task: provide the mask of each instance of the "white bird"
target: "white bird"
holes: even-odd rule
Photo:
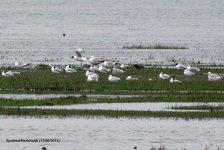
[[[104,63],[104,67],[108,67],[111,68],[120,63],[116,63],[105,60]]]
[[[91,56],[87,58],[92,65],[97,65],[104,62],[105,61],[107,61],[105,59],[92,56]]]
[[[111,70],[102,66],[99,66],[99,71],[103,73],[107,73]]]
[[[75,58],[74,59],[81,62],[81,66],[82,64],[82,62],[87,61],[87,58],[81,56],[81,54],[85,51],[81,49],[77,49],[76,52],[76,56],[71,56],[71,58]]]
[[[169,79],[170,78],[175,76],[171,76],[167,74],[161,73],[159,74],[159,78],[164,79]]]
[[[77,70],[72,68],[71,69],[71,65],[67,65],[65,68],[65,72],[68,73],[72,73],[77,72]]]
[[[91,65],[89,69],[91,71],[95,72],[99,71],[99,68]]]
[[[99,75],[97,73],[86,71],[85,75],[86,75],[87,78],[88,76],[89,75],[94,76],[98,78],[99,78]]]
[[[133,78],[130,76],[129,76],[125,79],[128,80],[138,80],[138,78]]]
[[[15,63],[15,67],[19,68],[23,68],[28,66],[32,64],[30,63],[21,63],[17,61]]]
[[[218,81],[223,79],[223,77],[217,74],[213,74],[210,72],[208,72],[208,80],[211,81]]]
[[[111,72],[115,74],[120,74],[126,72],[120,69],[114,68],[113,68],[112,67]]]
[[[182,82],[182,81],[172,78],[171,77],[170,82]]]
[[[108,80],[113,82],[117,82],[118,81],[122,79],[111,75],[109,75]]]
[[[202,71],[200,69],[196,67],[192,67],[189,65],[188,64],[187,68],[189,71],[193,72]]]
[[[121,68],[125,68],[129,66],[128,65],[122,64],[120,66]]]
[[[178,69],[186,69],[187,67],[186,66],[182,64],[176,63],[176,66],[174,66]]]
[[[54,66],[52,66],[51,69],[52,72],[55,73],[59,73],[63,72],[63,70],[58,68]]]
[[[187,69],[184,70],[184,75],[189,76],[195,75],[195,73],[190,71]]]
[[[17,72],[9,71],[5,72],[7,71],[2,71],[2,76],[9,76],[20,75],[21,73],[22,72]]]
[[[90,73],[87,77],[87,81],[98,81],[99,77],[98,77],[94,75],[90,75]]]

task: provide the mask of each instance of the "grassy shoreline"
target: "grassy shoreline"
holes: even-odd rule
[[[125,78],[129,75],[140,79],[136,81],[130,81],[124,80],[117,82],[111,82],[107,79],[110,73],[106,74],[100,73],[100,78],[98,82],[87,82],[85,75],[86,70],[80,69],[76,73],[70,74],[63,73],[57,74],[52,73],[49,67],[30,69],[24,69],[21,75],[10,77],[0,77],[0,93],[3,94],[69,94],[81,94],[80,97],[71,96],[41,100],[34,100],[30,99],[26,100],[17,100],[0,98],[0,102],[1,110],[0,115],[23,115],[27,116],[40,115],[72,116],[76,115],[85,116],[105,116],[120,117],[124,116],[131,117],[162,117],[173,118],[171,117],[180,118],[224,118],[223,110],[207,112],[168,112],[130,111],[84,110],[59,110],[25,109],[19,108],[19,106],[41,106],[64,105],[78,104],[101,103],[124,103],[147,102],[208,102],[223,102],[224,99],[223,86],[224,81],[216,82],[212,82],[208,81],[207,73],[211,69],[204,69],[196,74],[195,76],[187,77],[183,75],[183,70],[179,70],[172,68],[159,68],[155,67],[149,68],[144,68],[138,71],[135,67],[131,66],[125,69],[125,73],[116,76],[123,78]],[[169,80],[161,80],[158,76],[161,72],[176,76],[176,79],[183,81],[182,83],[170,83]],[[87,95],[92,95],[90,94],[117,95],[115,98],[93,98],[93,100]],[[139,97],[123,98],[118,95],[139,95]],[[218,73],[222,73],[223,69],[215,69],[211,72]],[[18,106],[18,108],[7,108],[3,106]],[[1,68],[1,70],[10,70],[10,68]]]

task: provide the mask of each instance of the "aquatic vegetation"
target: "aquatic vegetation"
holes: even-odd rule
[[[200,112],[176,112],[156,111],[130,111],[124,110],[126,111],[120,110],[79,110],[71,109],[73,110],[63,109],[36,109],[38,108],[31,109],[16,107],[18,108],[8,108],[0,107],[0,115],[11,115],[32,116],[49,116],[62,117],[67,118],[65,117],[80,116],[90,116],[88,117],[95,116],[102,116],[108,118],[131,117],[130,118],[152,117],[167,118],[178,118],[193,119],[214,118],[218,119],[220,118],[224,118],[224,111],[220,111]]]
[[[170,109],[173,109],[178,110],[176,109],[181,110],[203,110],[218,111],[224,111],[224,105],[221,105],[215,106],[203,104],[204,105],[189,106],[175,106]]]
[[[121,48],[124,49],[189,49],[188,47],[184,46],[175,45],[171,44],[160,44],[158,43],[154,45],[150,45],[146,46],[141,44],[139,45],[133,45],[129,46],[125,45]]]

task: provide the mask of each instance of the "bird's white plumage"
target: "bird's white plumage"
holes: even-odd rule
[[[210,72],[208,72],[208,80],[211,81],[218,81],[223,79],[223,77],[217,74],[213,74]]]
[[[92,65],[97,65],[104,62],[105,61],[107,61],[105,59],[97,57],[91,56],[87,58]]]
[[[109,75],[108,80],[113,82],[117,82],[118,81],[122,79],[111,75]]]
[[[87,81],[98,81],[99,77],[94,75],[89,74],[87,77]]]
[[[70,58],[74,58],[76,61],[80,61],[82,65],[82,62],[87,61],[87,58],[83,57],[82,58],[82,53],[85,51],[82,49],[77,49],[76,51],[76,55],[75,55]]]
[[[122,69],[112,68],[111,71],[112,73],[117,74],[121,74],[125,72],[126,71],[120,70]]]
[[[31,63],[22,63],[17,61],[13,64],[15,64],[15,67],[19,68],[23,68],[31,65]]]
[[[89,74],[90,75],[97,77],[98,79],[99,77],[100,76],[96,73],[88,71],[87,70],[85,74],[87,78]]]
[[[20,72],[7,71],[2,71],[2,76],[9,76],[20,75],[22,73]]]
[[[159,75],[160,80],[161,79],[167,79],[171,78],[171,76],[167,74],[161,73]]]
[[[170,82],[182,82],[182,81],[172,78],[171,77]]]
[[[195,75],[195,73],[190,71],[191,70],[185,69],[184,71],[184,75],[189,76]]]
[[[182,64],[176,63],[176,66],[174,66],[178,69],[186,69],[187,67],[186,66]]]
[[[99,66],[99,71],[103,73],[107,73],[111,70],[102,66]]]
[[[115,66],[115,63],[111,62],[106,60],[105,62],[104,60],[104,67],[108,67],[111,68]]]
[[[95,72],[99,71],[99,68],[95,66],[93,66],[91,65],[89,69],[91,71]]]
[[[54,66],[52,66],[51,69],[52,72],[55,73],[59,73],[63,72],[63,70]]]
[[[77,70],[73,68],[72,69],[70,65],[67,65],[65,68],[65,72],[68,73],[72,73],[77,72]]]
[[[194,72],[200,71],[200,69],[196,67],[192,67],[189,65],[188,64],[187,68],[189,71]]]
[[[133,78],[130,76],[129,76],[125,79],[128,80],[138,80],[138,78]]]

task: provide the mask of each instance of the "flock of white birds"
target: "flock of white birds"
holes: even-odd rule
[[[125,71],[114,67],[120,63],[117,63],[111,62],[103,58],[102,58],[91,56],[87,58],[81,56],[84,51],[83,49],[77,49],[76,51],[76,55],[70,57],[75,59],[73,60],[80,61],[82,66],[82,62],[88,61],[91,65],[88,70],[87,72],[86,70],[85,76],[87,77],[87,81],[97,81],[99,80],[99,76],[96,72],[106,73],[121,74],[125,72]],[[192,76],[196,74],[196,72],[200,71],[200,69],[196,67],[192,67],[189,65],[187,66],[182,64],[176,63],[176,69],[184,70],[183,74],[187,76]],[[72,65],[68,65],[63,69],[53,66],[51,67],[51,71],[54,73],[63,73],[61,72],[72,73],[76,72],[78,71],[70,66]],[[169,79],[171,83],[172,82],[182,82],[182,81],[175,79],[174,76],[168,74],[160,73],[159,78],[164,80]],[[223,79],[223,76],[209,72],[208,73],[208,80],[211,81],[218,81]],[[22,72],[14,71],[2,71],[2,76],[9,76],[20,75],[21,73]],[[19,68],[23,68],[31,65],[31,63],[21,63],[17,61],[15,63],[15,67]],[[108,80],[114,82],[121,80],[121,78],[110,75],[109,74]],[[133,78],[129,76],[125,79],[128,80],[138,80],[138,78]],[[121,63],[120,68],[124,68],[129,66]],[[142,67],[144,66],[136,65],[134,66],[138,69],[144,68]],[[103,63],[103,65],[98,66],[98,65]]]

